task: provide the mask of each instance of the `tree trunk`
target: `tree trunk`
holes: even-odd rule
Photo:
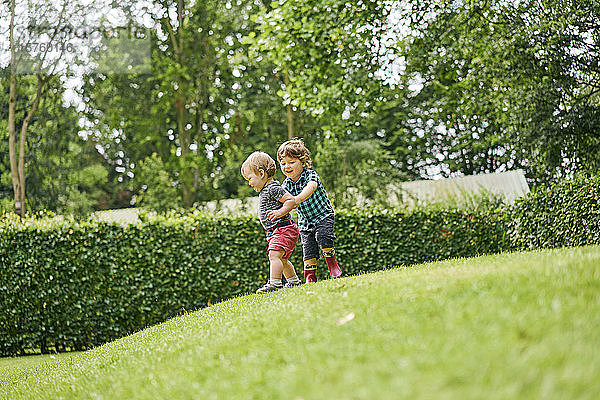
[[[15,212],[22,217],[24,214],[21,210],[21,184],[18,171],[16,145],[15,128],[15,116],[16,94],[16,64],[14,46],[14,39],[13,35],[14,31],[15,0],[12,0],[10,4],[10,16],[9,39],[9,43],[11,55],[10,71],[8,123],[9,145],[9,153],[11,176],[13,187],[15,207]]]
[[[16,79],[11,69],[9,96],[9,111],[8,122],[9,144],[9,154],[11,175],[13,187],[15,206],[15,212],[21,216],[21,205],[20,201],[21,195],[21,188],[18,171],[15,130],[15,114],[16,92]]]
[[[176,77],[178,87],[175,93],[174,103],[175,107],[177,122],[177,130],[179,143],[181,150],[181,157],[184,162],[180,164],[180,168],[181,185],[183,193],[183,203],[186,208],[194,204],[195,194],[193,178],[193,171],[186,167],[185,163],[191,142],[191,136],[190,132],[186,131],[186,123],[188,120],[186,109],[186,92],[185,88],[187,85],[186,78],[182,76]],[[173,49],[175,61],[181,66],[185,65],[184,43],[183,36],[184,8],[185,5],[183,0],[177,0],[177,16],[178,26],[174,29],[168,16],[164,17],[163,21],[167,30]]]
[[[51,68],[46,68],[46,72],[42,73],[43,63],[51,47],[46,50],[42,58],[38,63],[36,76],[37,80],[36,95],[21,125],[18,149],[17,145],[15,113],[17,90],[16,76],[17,72],[17,58],[15,54],[14,32],[15,8],[16,0],[9,0],[10,14],[9,38],[10,54],[10,73],[8,118],[9,152],[11,175],[13,186],[15,206],[15,210],[22,218],[26,212],[26,168],[25,164],[28,126],[36,112],[42,97],[44,88],[47,82],[53,77],[60,58],[51,63]],[[66,8],[66,1],[65,1],[56,22],[57,28],[63,25]],[[54,40],[60,29],[55,29],[50,41]],[[43,20],[46,10],[40,14]],[[37,4],[34,2],[34,9]],[[44,3],[40,2],[37,6]]]
[[[26,147],[26,139],[28,126],[39,105],[44,85],[47,81],[47,79],[42,79],[41,73],[37,73],[37,85],[36,96],[32,106],[24,120],[21,127],[19,153],[18,173],[20,185],[20,194],[19,201],[21,205],[21,216],[24,216],[26,212],[25,198],[26,186],[25,161]]]
[[[177,120],[181,150],[181,156],[184,161],[183,170],[180,172],[182,177],[183,199],[184,207],[191,207],[194,202],[196,194],[194,180],[194,173],[192,169],[185,165],[190,148],[191,142],[191,136],[190,132],[186,130],[186,123],[188,120],[186,109],[186,92],[184,89],[188,84],[183,80],[187,79],[181,75],[176,102],[177,116]],[[184,12],[184,0],[178,0],[177,5],[177,15],[178,19],[177,36],[174,40],[178,43],[177,47],[174,49],[176,53],[176,59],[181,66],[185,65],[185,59],[183,34]]]
[[[175,100],[177,120],[179,143],[181,150],[181,156],[185,164],[190,148],[190,133],[186,130],[185,123],[186,119],[185,110],[185,103],[184,99],[179,98]],[[180,171],[182,178],[183,200],[184,206],[187,207],[192,206],[194,193],[191,170],[185,166],[187,165],[182,165],[183,170]]]

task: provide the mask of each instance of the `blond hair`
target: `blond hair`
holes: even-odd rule
[[[246,177],[244,170],[249,167],[255,174],[259,175],[262,170],[268,178],[273,177],[277,169],[275,161],[267,153],[256,151],[249,155],[245,162],[241,165],[241,172],[242,176]]]
[[[310,168],[312,163],[310,152],[306,147],[302,139],[298,138],[294,138],[283,143],[278,149],[277,153],[277,157],[278,161],[285,157],[290,157],[299,159],[305,168]]]

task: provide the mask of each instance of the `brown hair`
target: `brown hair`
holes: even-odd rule
[[[277,158],[280,162],[282,158],[287,156],[288,157],[296,158],[300,160],[305,168],[310,168],[312,162],[310,152],[304,144],[303,140],[298,138],[294,138],[283,143],[278,149],[277,154]]]
[[[241,165],[241,173],[245,178],[244,171],[245,168],[249,168],[255,173],[259,175],[261,170],[265,173],[267,177],[274,177],[277,168],[275,162],[267,153],[256,151],[249,155],[245,162]]]

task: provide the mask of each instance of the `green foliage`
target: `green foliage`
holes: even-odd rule
[[[386,59],[383,41],[391,8],[389,3],[373,0],[350,2],[342,0],[303,0],[299,1],[274,1],[252,16],[258,25],[245,38],[245,42],[252,45],[251,49],[266,63],[274,65],[277,71],[287,75],[290,79],[277,93],[286,104],[291,104],[311,114],[320,124],[325,137],[336,135],[342,137],[359,128],[366,118],[370,110],[381,94],[382,83],[376,76]]]
[[[383,149],[378,141],[372,140],[351,141],[340,144],[336,139],[332,138],[317,146],[314,159],[315,168],[319,174],[332,201],[337,208],[349,208],[357,203],[357,197],[367,200],[373,205],[390,206],[390,197],[388,185],[402,180],[402,174],[390,164],[390,157],[387,151]]]
[[[108,173],[104,160],[94,147],[93,141],[85,141],[79,136],[78,115],[74,108],[63,106],[64,89],[59,78],[48,80],[47,90],[29,127],[27,137],[26,175],[27,192],[27,208],[33,212],[48,209],[67,215],[84,215],[100,207],[103,200],[111,190],[108,186]],[[8,112],[8,82],[0,69],[0,155],[0,211],[13,211],[14,207],[12,184],[9,163],[7,124]],[[19,88],[17,99],[17,107],[22,110],[27,108],[28,99],[35,90],[35,83],[32,76],[18,76]],[[16,114],[18,125],[22,123],[24,111]]]
[[[356,209],[351,211],[340,211],[336,216],[336,232],[338,239],[336,250],[342,261],[349,260],[345,272],[351,274],[367,271],[373,271],[398,265],[407,265],[456,257],[467,257],[476,255],[501,252],[507,248],[505,229],[506,218],[502,213],[488,212],[472,212],[456,209],[452,210],[434,209],[420,209],[413,211],[390,211],[379,209]]]
[[[131,0],[112,3],[111,14],[120,12],[129,27],[147,27],[152,70],[86,75],[81,88],[75,88],[85,108],[81,113],[63,106],[67,75],[51,79],[29,129],[26,160],[28,205],[31,210],[48,209],[67,214],[83,214],[95,209],[128,207],[135,196],[143,207],[158,209],[248,195],[248,187],[239,175],[239,165],[251,151],[262,150],[271,154],[289,135],[303,137],[315,157],[315,166],[340,206],[350,204],[353,194],[346,189],[357,186],[364,196],[378,203],[385,180],[399,175],[411,179],[524,169],[530,181],[549,181],[577,170],[597,171],[600,167],[600,102],[598,94],[599,38],[595,29],[600,13],[599,1],[528,0],[517,2],[411,0],[404,2],[325,0],[242,2],[208,0],[199,2],[160,0],[151,5]],[[0,170],[0,208],[12,209],[12,189],[7,149],[8,68],[0,69]],[[35,92],[35,76],[18,75],[16,123],[21,124]],[[127,49],[106,53],[99,69],[117,70],[118,54],[131,55]],[[156,177],[143,168],[156,153]],[[78,171],[98,171],[93,183]],[[1,5],[0,14],[7,16],[6,4]],[[145,52],[146,46],[129,50]]]
[[[262,62],[247,50],[249,46],[240,39],[257,26],[250,16],[258,11],[261,3],[208,1],[194,2],[181,2],[183,16],[181,25],[175,18],[177,6],[174,2],[163,0],[146,9],[152,36],[152,74],[113,74],[88,76],[81,91],[90,132],[118,178],[113,184],[136,194],[143,207],[161,210],[180,205],[191,207],[193,203],[245,195],[246,186],[239,173],[239,166],[252,151],[260,150],[272,153],[287,136],[286,109],[277,93],[282,85],[281,73],[273,73],[273,64]],[[294,107],[294,130],[311,131],[311,118]],[[140,167],[144,163],[150,165],[149,158],[162,172],[155,170],[156,178]],[[136,13],[125,12],[131,23],[148,25],[148,21],[136,20]],[[115,7],[145,7],[128,0]]]
[[[51,219],[33,219],[21,224],[4,216],[0,231],[0,257],[2,268],[0,287],[2,306],[1,337],[6,338],[0,346],[2,354],[16,354],[28,349],[47,351],[50,347],[58,350],[87,348],[127,334],[179,313],[247,292],[261,283],[267,271],[265,253],[261,241],[263,232],[255,218],[248,217],[217,220],[200,214],[184,218],[160,218],[150,221],[145,225],[124,227],[114,224]]]
[[[532,249],[569,246],[580,246],[600,243],[600,175],[592,176],[581,174],[577,174],[573,179],[563,180],[553,184],[537,186],[527,197],[519,199],[511,211],[511,221],[510,225],[512,246],[517,249]]]
[[[425,173],[434,165],[445,175],[458,171],[467,174],[524,168],[529,179],[547,181],[580,170],[597,171],[600,166],[599,153],[600,105],[597,92],[599,71],[599,37],[595,28],[600,14],[600,6],[596,0],[572,1],[552,0],[544,1],[494,2],[479,0],[466,2],[410,0],[401,15],[409,22],[411,28],[399,44],[398,56],[405,57],[406,67],[400,86],[413,87],[409,96],[398,98],[398,116],[392,127],[385,127],[391,132],[390,143],[403,167]],[[414,148],[407,152],[405,143],[410,143]]]
[[[141,161],[136,170],[137,179],[144,184],[136,198],[136,204],[139,204],[142,208],[158,211],[165,211],[181,207],[181,197],[175,180],[169,173],[160,157],[155,153]]]

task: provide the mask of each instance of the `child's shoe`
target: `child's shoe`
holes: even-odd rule
[[[286,282],[286,285],[285,283],[284,288],[286,288],[302,285],[302,283],[299,279],[299,281],[295,283],[291,282]]]
[[[268,282],[265,285],[258,289],[257,289],[256,293],[263,293],[276,291],[282,288],[283,287],[276,286]]]

